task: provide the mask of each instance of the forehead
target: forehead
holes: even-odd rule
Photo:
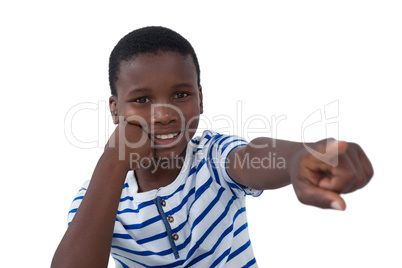
[[[183,83],[191,84],[196,86],[197,82],[197,75],[195,66],[191,56],[189,55],[182,55],[176,52],[162,52],[160,51],[156,53],[145,53],[137,55],[132,60],[120,62],[120,70],[116,84],[117,89],[119,94],[134,88],[150,88],[167,87],[174,84]]]

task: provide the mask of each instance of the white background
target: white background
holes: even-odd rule
[[[291,187],[266,192],[258,198],[248,198],[249,230],[259,267],[402,267],[400,255],[402,247],[400,136],[401,131],[399,93],[402,89],[402,8],[399,1],[253,1],[201,1],[197,2],[155,1],[48,1],[3,1],[0,5],[0,66],[2,99],[1,156],[1,204],[2,218],[0,232],[3,248],[0,261],[0,267],[47,267],[66,228],[66,219],[71,201],[83,182],[90,178],[107,136],[108,116],[105,107],[109,94],[107,71],[109,53],[120,38],[133,29],[149,25],[162,25],[178,31],[192,43],[199,57],[204,97],[205,118],[211,119],[217,115],[238,116],[240,100],[243,121],[257,114],[268,118],[286,116],[268,136],[302,142],[302,125],[309,115],[334,101],[339,106],[331,106],[335,122],[326,134],[324,121],[311,126],[304,139],[311,142],[329,136],[359,143],[371,159],[375,169],[375,177],[366,188],[345,196],[348,207],[345,212],[328,211],[302,205],[297,200]],[[95,141],[96,149],[79,149],[65,136],[65,118],[74,106],[83,103],[97,108],[76,113],[70,126],[76,138],[82,141]],[[242,123],[238,121],[233,134],[241,135]],[[212,127],[219,128],[223,122],[215,122]],[[254,127],[262,127],[256,120]]]

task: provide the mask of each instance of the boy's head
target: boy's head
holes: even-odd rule
[[[179,156],[184,153],[188,142],[193,136],[198,126],[199,118],[203,111],[202,96],[202,89],[200,85],[199,66],[194,50],[188,41],[174,31],[161,27],[146,27],[134,31],[122,38],[111,53],[109,67],[109,76],[112,95],[109,100],[110,110],[115,124],[120,124],[123,120],[135,125],[140,126],[153,142],[156,156],[161,157]]]
[[[109,82],[112,96],[117,96],[116,84],[120,71],[120,66],[122,62],[127,62],[133,59],[140,54],[147,53],[156,53],[159,51],[177,52],[184,56],[190,55],[194,63],[197,74],[197,83],[200,88],[200,69],[197,57],[193,48],[189,42],[186,39],[176,32],[167,28],[159,26],[150,26],[134,30],[129,33],[120,40],[114,48],[109,59]]]

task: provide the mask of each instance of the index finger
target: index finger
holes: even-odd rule
[[[127,123],[127,124],[139,126],[143,128],[143,126],[147,126],[147,123],[143,117],[139,116],[134,114],[127,117],[122,116],[123,121]]]
[[[300,202],[304,204],[318,207],[323,209],[328,208],[339,210],[346,210],[346,204],[342,197],[337,193],[333,191],[321,188],[321,187],[312,184],[306,180],[300,179],[293,182],[294,189],[298,198]]]

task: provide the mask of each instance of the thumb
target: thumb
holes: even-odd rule
[[[339,141],[335,140],[330,142],[326,145],[326,149],[324,154],[327,161],[331,161],[334,157],[337,157],[342,154],[345,153],[348,146],[347,142],[343,141]]]
[[[296,194],[300,202],[304,204],[319,207],[325,209],[346,210],[346,204],[342,197],[338,193],[327,190],[311,184],[305,183],[297,183],[294,187]]]
[[[343,141],[331,140],[329,140],[324,142],[321,141],[318,146],[314,149],[308,147],[307,149],[309,153],[313,155],[316,159],[317,160],[313,162],[321,163],[324,163],[333,167],[335,167],[338,165],[339,155],[344,154],[348,146],[347,142]]]

